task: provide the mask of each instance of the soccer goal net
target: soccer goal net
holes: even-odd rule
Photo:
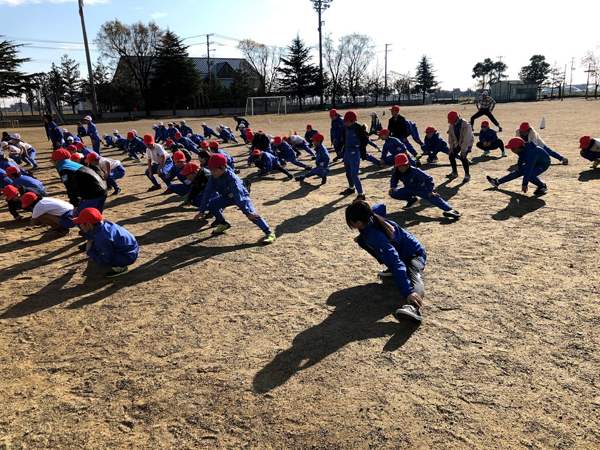
[[[247,97],[245,115],[251,115],[269,113],[286,114],[286,96],[273,96],[271,97]]]

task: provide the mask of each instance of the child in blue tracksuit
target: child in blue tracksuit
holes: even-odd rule
[[[379,166],[394,165],[396,156],[401,153],[406,155],[407,148],[403,142],[398,138],[390,137],[390,131],[384,128],[379,133],[380,138],[385,142],[382,148],[381,160],[379,162]],[[412,166],[419,166],[418,163],[407,155],[409,161]]]
[[[13,186],[20,186],[34,188],[46,195],[46,191],[44,185],[38,180],[34,178],[27,175],[22,174],[19,168],[14,166],[10,166],[5,170],[5,175],[10,179]]]
[[[180,129],[179,131],[183,134],[181,135],[186,136],[189,134],[193,134],[193,132],[192,128],[187,125],[186,124],[185,120],[181,120],[180,123]]]
[[[63,136],[58,126],[53,120],[53,116],[49,114],[44,116],[44,123],[46,130],[47,135],[49,140],[51,140],[52,144],[52,148],[55,149],[62,147],[64,143]]]
[[[238,142],[232,132],[225,127],[217,127],[217,131],[219,132],[219,136],[223,141],[224,143],[228,143],[230,140],[236,143]]]
[[[312,149],[314,145],[313,141],[312,141],[315,134],[319,133],[318,130],[313,129],[312,125],[311,124],[307,124],[304,138]]]
[[[560,161],[564,165],[568,165],[568,159],[552,149],[548,147],[542,139],[534,128],[530,126],[528,122],[523,122],[520,126],[515,132],[515,136],[520,138],[524,140],[524,142],[531,142],[538,146],[542,148],[547,152],[549,156],[554,158]]]
[[[197,146],[201,146],[202,142],[205,142],[206,140],[202,135],[198,134],[193,134],[191,133],[186,136],[186,137],[192,141]]]
[[[423,198],[444,211],[443,216],[453,218],[460,218],[461,216],[459,212],[455,210],[438,195],[435,191],[433,178],[419,168],[412,167],[409,163],[407,155],[403,154],[396,155],[394,170],[390,182],[390,189],[387,193],[393,198],[399,200],[406,200],[408,204],[402,209],[409,209],[418,201],[418,197]],[[403,188],[398,188],[399,181],[403,184]]]
[[[4,169],[0,168],[0,190],[4,189],[7,185],[12,185],[12,180],[6,175],[6,171]]]
[[[336,155],[333,160],[333,162],[337,161],[343,157],[343,142],[344,122],[342,118],[338,113],[336,109],[331,109],[329,114],[331,121],[330,138],[333,149],[335,151]]]
[[[184,153],[180,151],[176,151],[173,155],[173,165],[165,174],[164,178],[167,185],[167,191],[164,193],[174,193],[182,197],[188,194],[190,190],[190,184],[183,170],[187,162]],[[178,179],[181,183],[181,184],[173,182]]]
[[[299,149],[302,149],[308,153],[315,159],[315,153],[310,147],[307,141],[303,138],[295,134],[288,137],[283,137],[283,140],[287,142],[291,146],[298,156],[300,155]]]
[[[81,138],[87,136],[87,130],[85,126],[79,122],[76,130],[77,134],[78,137]]]
[[[163,123],[164,122],[160,122],[156,125],[151,126],[155,131],[155,142],[158,143],[165,143],[168,139],[167,134],[167,130]]]
[[[489,127],[489,122],[484,120],[481,124],[481,129],[479,135],[479,141],[476,145],[479,149],[483,150],[483,154],[480,156],[487,157],[491,151],[500,148],[502,153],[501,154],[502,158],[507,156],[504,149],[504,144],[502,140],[497,137],[497,132]]]
[[[393,277],[400,294],[405,299],[407,304],[396,310],[394,315],[398,321],[407,320],[420,323],[422,319],[420,309],[423,305],[424,287],[422,278],[426,257],[425,250],[417,238],[407,232],[392,221],[386,220],[386,205],[382,203],[374,205],[372,209],[365,201],[356,201],[347,207],[345,216],[347,225],[351,228],[359,230],[359,236],[355,239],[359,246],[365,250],[381,264],[385,264],[387,269],[379,272],[379,277]]]
[[[137,161],[141,161],[137,154],[141,154],[145,156],[146,152],[146,147],[143,140],[139,137],[135,135],[134,131],[129,131],[127,134],[127,150],[130,156]]]
[[[246,128],[244,124],[242,123],[241,122],[238,126],[238,131],[239,129],[241,139],[243,140],[246,145],[248,144],[248,140],[246,136]]]
[[[316,155],[315,162],[316,167],[304,175],[298,175],[295,179],[300,182],[309,177],[316,176],[322,178],[321,185],[326,184],[329,171],[330,158],[328,150],[322,145],[324,138],[323,134],[319,133],[315,133],[312,137],[312,140],[315,146],[315,151]]]
[[[100,148],[101,140],[96,127],[95,124],[93,124],[91,116],[85,116],[84,119],[87,125],[87,136],[89,136],[91,140],[92,144],[93,151],[100,155]]]
[[[35,160],[36,151],[34,147],[27,143],[21,140],[20,134],[16,133],[10,136],[12,145],[16,147],[21,150],[20,156],[21,160],[26,163],[25,167],[29,166],[33,166],[34,170],[38,168],[38,164]]]
[[[177,144],[181,144],[188,152],[198,154],[199,152],[197,145],[190,139],[186,137],[183,136],[181,132],[176,132],[174,136],[174,139]]]
[[[255,166],[259,169],[258,174],[259,176],[263,176],[268,174],[274,169],[285,174],[289,179],[293,179],[293,175],[283,167],[280,163],[279,159],[275,156],[268,152],[262,152],[256,148],[252,153],[248,163],[254,162]]]
[[[306,170],[310,170],[310,167],[303,163],[297,160],[296,154],[294,150],[287,142],[283,141],[282,136],[275,136],[272,145],[276,156],[281,160],[289,162],[293,164]]]
[[[420,137],[418,128],[415,122],[407,120],[406,121],[408,127],[409,133],[412,138],[419,146],[423,146],[423,142]],[[416,152],[414,148],[407,138],[404,143],[410,153],[416,156]]]
[[[206,139],[211,138],[209,137],[213,136],[218,139],[219,137],[213,129],[204,123],[201,124],[201,125],[203,129],[203,134]]]
[[[235,169],[235,162],[234,158],[229,155],[228,153],[223,150],[219,148],[219,143],[216,141],[212,141],[208,144],[208,148],[211,153],[214,154],[218,153],[223,155],[226,158],[228,167],[236,173],[236,174],[240,172],[240,171]]]
[[[534,191],[534,195],[539,196],[547,193],[547,185],[538,178],[540,174],[544,173],[550,165],[550,157],[546,150],[532,142],[526,142],[522,139],[517,137],[511,139],[505,147],[511,149],[518,157],[517,165],[518,169],[500,178],[493,178],[487,175],[487,179],[495,188],[499,187],[499,185],[523,176],[522,189],[522,193],[527,193],[529,181],[538,188]]]
[[[203,220],[207,209],[215,216],[217,225],[213,233],[214,235],[221,234],[232,226],[226,221],[221,211],[228,206],[236,205],[246,216],[251,221],[256,225],[265,233],[264,244],[269,244],[275,241],[276,235],[272,232],[264,219],[256,212],[250,199],[248,190],[244,186],[241,179],[234,174],[232,170],[227,167],[227,161],[224,155],[216,153],[212,155],[209,161],[208,168],[212,174],[204,192],[200,207],[200,212],[194,217],[194,221]],[[219,195],[213,197],[216,192]]]
[[[365,194],[363,193],[362,184],[359,177],[360,164],[361,158],[366,159],[366,146],[369,139],[366,131],[362,125],[357,123],[357,114],[353,111],[346,111],[343,121],[345,125],[344,129],[343,144],[345,148],[343,155],[346,175],[349,187],[340,193],[340,195],[349,195],[357,191],[357,196],[355,200],[365,200]]]
[[[87,256],[100,265],[105,266],[110,266],[112,269],[104,276],[111,278],[123,275],[129,272],[128,266],[134,263],[137,259],[139,251],[139,246],[134,236],[125,229],[114,223],[103,220],[102,214],[96,208],[86,208],[81,211],[77,217],[73,219],[73,222],[79,225],[89,239],[85,248]]]
[[[440,151],[448,155],[449,153],[449,148],[447,143],[432,126],[428,126],[426,130],[426,136],[424,140],[424,143],[421,148],[423,156],[427,156],[426,163],[434,163],[438,161],[437,155]]]
[[[180,131],[176,128],[174,123],[170,122],[167,125],[166,133],[167,139],[175,140],[175,134]]]
[[[113,148],[117,147],[118,140],[117,136],[103,134],[104,144],[106,147]]]

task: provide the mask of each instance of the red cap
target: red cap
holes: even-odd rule
[[[82,155],[79,153],[73,153],[70,157],[70,159],[71,161],[79,163],[81,159]]]
[[[201,144],[201,148],[203,148],[203,149],[208,147],[209,146],[208,142],[204,141],[202,141]]]
[[[391,109],[390,107],[390,111],[399,111],[400,109],[398,105],[393,105]]]
[[[355,121],[357,119],[357,115],[354,110],[350,110],[345,113],[343,120],[343,122]]]
[[[182,136],[181,132],[176,132],[174,135],[175,138],[181,138]]]
[[[71,154],[65,149],[57,149],[52,153],[51,160],[60,161],[69,159]]]
[[[481,127],[485,127],[489,128],[489,123],[488,121],[484,121],[481,123]]]
[[[80,143],[77,143],[75,147],[77,148],[75,149],[78,149],[85,148],[85,144],[82,142],[78,142]]]
[[[522,122],[519,128],[520,133],[521,132],[527,132],[530,128],[530,126],[528,122]]]
[[[2,191],[2,193],[7,199],[8,200],[12,200],[17,194],[18,196],[18,190],[15,186],[11,185],[6,185]]]
[[[21,203],[23,208],[25,208],[31,205],[38,198],[37,195],[32,192],[27,192],[22,196]]]
[[[407,155],[403,153],[399,153],[395,158],[394,160],[395,166],[396,167],[403,165],[410,163],[409,162]]]
[[[511,149],[520,147],[524,146],[524,140],[518,137],[517,137],[510,139],[510,141],[506,144],[506,148]]]
[[[94,224],[100,223],[103,220],[101,212],[95,208],[86,208],[79,212],[78,217],[74,218],[73,222],[77,224],[87,223]]]
[[[247,129],[246,132],[246,137],[249,142],[251,142],[254,138],[254,133],[249,129]]]
[[[94,152],[90,152],[87,156],[86,159],[86,163],[88,163],[88,164],[93,161],[97,160],[99,158],[98,154]]]
[[[70,145],[65,149],[71,154],[77,152],[77,147],[74,145]]]
[[[306,128],[308,132],[309,131],[312,130],[312,126],[311,124],[307,124]]]
[[[216,141],[211,141],[208,145],[209,148],[219,148],[219,143]]]
[[[459,117],[459,113],[456,111],[454,110],[449,112],[447,117],[448,119],[448,123],[452,123],[456,121]]]
[[[171,146],[174,142],[173,140],[169,139],[168,139],[165,144],[166,148],[167,147]]]
[[[261,151],[259,149],[255,149],[252,153],[253,156],[257,155],[261,155]]]
[[[186,158],[184,153],[180,151],[176,151],[173,155],[173,159],[175,162],[179,162],[186,161]]]
[[[127,134],[127,139],[133,138],[135,137],[135,133],[133,131],[129,131]]]
[[[587,148],[590,144],[592,139],[590,135],[585,135],[580,138],[580,148],[583,149]],[[7,172],[8,174],[8,169]]]
[[[200,168],[198,164],[194,162],[190,162],[185,165],[181,173],[181,175],[185,176],[193,172],[198,172]],[[179,153],[181,152],[177,152],[175,153]]]
[[[437,130],[434,127],[430,126],[426,128],[425,132],[428,133],[433,133]]]
[[[264,130],[258,130],[259,133],[264,133]]]
[[[388,135],[390,134],[389,130],[385,128],[384,128],[377,134],[380,136],[385,134]]]
[[[278,146],[281,145],[282,141],[282,137],[280,136],[275,136],[273,140],[274,145]]]
[[[154,144],[154,137],[150,134],[145,134],[143,140],[145,145],[150,145]]]
[[[219,153],[214,153],[210,158],[207,167],[209,169],[215,168],[222,167],[227,165],[227,161],[225,156],[224,155]]]
[[[20,169],[17,167],[13,166],[9,166],[6,170],[6,175],[12,175],[18,173],[20,173]]]
[[[336,116],[338,113],[339,112],[335,109],[331,109],[329,112],[330,117]]]
[[[289,141],[289,137],[287,136],[283,136],[282,139],[283,141],[287,142]]]
[[[318,132],[313,136],[312,140],[315,141],[324,141],[325,138],[323,134],[319,132]]]

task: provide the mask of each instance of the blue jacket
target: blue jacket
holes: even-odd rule
[[[187,177],[181,174],[182,170],[183,172],[183,167],[179,168],[176,164],[172,164],[171,168],[168,170],[166,174],[170,174],[170,178],[166,178],[171,182],[177,179],[184,184],[187,179]]]
[[[156,143],[165,142],[167,141],[167,128],[163,126],[162,127],[158,126],[155,131],[155,141]]]
[[[231,140],[235,140],[235,136],[230,132],[226,129],[222,129],[219,135],[221,139],[225,140],[223,141]]]
[[[92,123],[90,122],[87,126],[87,135],[94,141],[99,141],[100,139],[99,135],[98,134],[96,126]]]
[[[173,128],[166,128],[166,133],[167,139],[171,139],[171,140],[175,141],[175,139],[174,135],[179,131],[176,127],[171,127]]]
[[[9,185],[12,185],[12,180],[7,176],[5,171],[4,169],[0,169],[0,190]]]
[[[296,159],[296,154],[292,147],[286,142],[282,140],[282,143],[278,146],[273,145],[275,152],[278,157],[287,161],[291,161]]]
[[[131,153],[140,152],[145,154],[146,152],[146,146],[141,138],[137,136],[135,136],[132,141],[127,140],[127,147]]]
[[[535,166],[549,167],[551,162],[549,155],[544,149],[531,142],[525,143],[524,150],[519,155],[517,164],[523,173],[523,184],[524,186],[528,184]]]
[[[421,140],[417,126],[414,122],[407,120],[407,123],[411,137],[420,145],[423,145],[423,141]]]
[[[46,124],[45,123],[46,127],[48,136],[52,143],[54,149],[57,143],[61,145],[62,147],[63,141],[63,135],[59,128],[55,122],[50,122]]]
[[[330,157],[329,153],[325,146],[321,144],[315,148],[315,152],[316,156],[315,163],[316,168],[326,170],[327,172],[329,171]]]
[[[211,176],[203,195],[200,207],[201,213],[207,210],[209,200],[212,198],[215,192],[224,197],[232,199],[238,207],[246,216],[252,213],[253,209],[249,194],[245,187],[243,186],[242,181],[229,167],[218,179]]]
[[[388,137],[387,141],[385,143],[382,148],[381,159],[385,158],[389,154],[394,157],[398,154],[402,153],[406,153],[407,150],[405,145],[397,138],[392,137]]]
[[[306,132],[304,137],[307,142],[311,143],[312,141],[312,137],[319,132],[318,131],[318,130],[313,129],[311,130]]]
[[[219,153],[225,156],[225,157],[227,161],[227,165],[232,168],[234,167],[235,163],[235,162],[234,158],[229,155],[228,153],[221,149],[219,149],[214,153]]]
[[[199,153],[197,146],[193,141],[186,137],[182,137],[177,141],[178,140],[174,141],[182,145],[190,152],[197,154]]]
[[[424,265],[426,257],[425,250],[419,241],[412,235],[400,227],[394,222],[386,219],[387,223],[392,226],[394,230],[394,234],[391,240],[383,233],[375,227],[372,220],[367,224],[364,230],[359,230],[362,237],[366,245],[370,247],[380,260],[390,269],[397,287],[403,297],[407,297],[414,292],[414,291],[406,273],[406,267],[403,261],[408,259],[413,255],[420,255]],[[380,203],[372,207],[373,212],[385,219],[386,215],[386,204]],[[391,243],[396,242],[400,249],[400,254]]]
[[[204,131],[204,136],[205,138],[209,138],[212,135],[217,136],[216,132],[210,127],[210,126],[206,125],[203,127]]]
[[[429,153],[436,153],[445,149],[449,150],[447,142],[441,137],[437,131],[436,131],[431,138],[425,137],[424,141],[424,145],[422,148],[423,151]]]
[[[20,175],[13,180],[12,183],[15,186],[22,185],[20,186],[36,188],[46,194],[45,186],[38,180],[29,176],[24,175]]]
[[[128,145],[129,141],[127,139],[123,138],[119,138],[117,141],[117,146],[120,150],[124,150],[128,148],[129,147]]]
[[[15,163],[11,161],[5,160],[0,160],[0,169],[2,169],[5,171],[7,168],[12,166],[17,168],[20,172],[23,176],[24,175],[27,173]]]
[[[198,146],[200,146],[202,142],[206,141],[206,140],[203,135],[197,134],[192,134],[192,135],[189,139],[193,142]]]
[[[180,131],[184,137],[188,135],[186,134],[193,134],[193,130],[188,125],[184,124],[183,123],[180,127]]]
[[[484,132],[480,130],[479,137],[479,141],[483,143],[484,142],[488,142],[491,144],[495,142],[498,138],[497,133],[496,131],[490,128],[488,128],[488,130]]]
[[[428,193],[434,191],[434,182],[432,177],[425,172],[418,168],[409,166],[408,170],[402,173],[398,169],[394,168],[390,182],[391,188],[396,188],[401,181],[405,188],[416,190],[422,190]]]
[[[343,130],[345,126],[343,120],[339,114],[331,123],[330,137],[332,144],[335,145],[341,141],[343,133]]]
[[[90,232],[92,243],[91,248],[87,251],[87,255],[97,263],[104,266],[126,266],[135,262],[138,256],[139,249],[138,244],[134,236],[128,231],[116,224],[106,221],[102,221]]]
[[[274,166],[280,166],[278,158],[270,153],[266,152],[261,152],[261,157],[259,161],[255,161],[255,166],[261,169],[262,173],[270,172]]]
[[[107,135],[105,139],[106,143],[107,146],[112,147],[116,147],[118,142],[118,137],[111,135]]]
[[[86,127],[82,126],[77,127],[77,134],[80,138],[81,137],[87,136],[87,132]]]

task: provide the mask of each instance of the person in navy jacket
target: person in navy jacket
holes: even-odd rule
[[[219,143],[216,141],[211,141],[208,145],[208,147],[209,151],[213,154],[219,153],[225,156],[227,163],[228,167],[236,173],[236,174],[240,172],[240,171],[235,169],[235,162],[234,158],[230,156],[227,152],[221,149],[220,150]]]
[[[288,143],[283,140],[281,136],[275,136],[272,143],[275,154],[279,159],[293,164],[306,170],[310,170],[310,167],[303,163],[297,160],[296,154],[292,147]]]
[[[48,138],[52,143],[52,148],[55,149],[62,147],[64,143],[63,135],[57,125],[53,120],[52,114],[43,115],[45,128]]]
[[[517,137],[511,139],[505,147],[512,150],[518,156],[518,161],[517,163],[518,169],[500,178],[493,178],[489,176],[486,177],[490,184],[497,188],[502,184],[515,179],[522,177],[522,192],[527,194],[529,181],[538,188],[534,191],[534,195],[539,196],[547,193],[547,185],[539,179],[539,175],[545,172],[550,165],[550,157],[546,150],[532,142],[526,142],[522,139]]]
[[[193,132],[192,128],[187,125],[185,120],[181,120],[180,123],[180,130],[179,130],[183,136],[187,136],[189,134],[193,134]]]
[[[270,229],[266,222],[255,210],[250,198],[249,193],[242,181],[227,165],[227,161],[224,155],[216,153],[212,155],[209,161],[208,168],[212,174],[204,192],[200,206],[200,211],[194,218],[195,221],[204,220],[205,216],[205,211],[209,210],[215,217],[217,226],[212,232],[214,235],[221,234],[231,227],[230,223],[226,221],[223,215],[222,210],[228,206],[236,205],[248,219],[256,225],[265,233],[265,237],[262,242],[265,244],[270,244],[275,241],[276,235]],[[215,192],[219,195],[214,196]]]
[[[183,136],[181,132],[176,132],[174,135],[174,140],[177,144],[181,144],[188,152],[198,154],[199,152],[197,146],[192,140],[188,138]]]
[[[300,182],[309,177],[314,176],[322,178],[321,185],[326,184],[327,180],[327,175],[329,172],[330,157],[328,151],[322,144],[324,140],[324,135],[320,133],[313,134],[312,140],[315,145],[315,151],[316,155],[315,162],[316,167],[304,175],[298,175],[295,179]]]
[[[108,221],[104,221],[101,212],[94,208],[86,208],[81,211],[78,217],[74,218],[73,222],[79,225],[89,238],[85,248],[87,256],[100,265],[105,266],[109,266],[112,268],[105,276],[109,278],[120,276],[129,272],[128,266],[132,264],[137,260],[139,252],[139,246],[134,236],[125,229],[118,225]]]
[[[498,138],[497,132],[489,127],[489,122],[484,120],[481,124],[481,129],[479,135],[479,141],[476,145],[479,149],[483,150],[483,154],[481,156],[485,157],[489,156],[490,150],[501,149],[501,157],[506,157],[507,156],[504,148],[504,144],[502,140]]]
[[[426,133],[423,146],[421,147],[422,151],[422,156],[427,155],[426,163],[434,163],[438,161],[437,155],[440,151],[448,155],[450,150],[447,143],[439,134],[434,127],[430,126],[426,128]]]
[[[46,193],[44,185],[38,180],[32,177],[26,175],[22,175],[18,167],[11,166],[6,169],[5,173],[10,179],[12,185],[17,186],[21,185],[22,186],[35,188],[44,193],[44,196]]]
[[[210,138],[212,136],[216,137],[218,140],[219,136],[215,131],[209,126],[204,123],[201,124],[201,125],[203,129],[203,134],[206,139]]]
[[[91,138],[93,151],[100,155],[100,148],[101,140],[96,127],[92,120],[91,116],[85,116],[84,119],[87,125],[87,135]]]
[[[410,165],[406,154],[398,154],[395,159],[395,167],[390,182],[390,189],[387,193],[394,199],[407,201],[406,206],[402,209],[409,209],[418,201],[418,197],[423,198],[444,211],[443,216],[451,218],[460,218],[461,214],[455,210],[436,193],[432,177],[420,169]],[[403,187],[399,188],[398,186],[401,181]]]
[[[359,246],[365,250],[381,264],[387,265],[387,269],[379,272],[380,277],[392,277],[401,296],[408,302],[394,312],[397,320],[402,321],[422,322],[422,318],[420,310],[423,306],[424,288],[422,277],[426,258],[425,250],[417,238],[400,227],[394,222],[386,219],[386,205],[382,203],[374,205],[372,209],[366,202],[358,200],[350,204],[346,209],[345,215],[347,224],[350,228],[359,230],[359,236],[355,239]]]
[[[331,121],[330,138],[332,147],[336,154],[333,160],[335,162],[343,158],[343,150],[344,142],[343,144],[344,121],[341,116],[336,109],[331,109],[329,114]]]
[[[141,161],[142,160],[138,157],[138,153],[144,155],[146,154],[146,147],[143,140],[139,137],[135,135],[134,131],[129,131],[127,134],[127,150],[130,156],[137,161]]]
[[[217,132],[219,133],[219,137],[223,140],[223,143],[228,143],[230,140],[236,143],[238,142],[233,133],[227,128],[223,126],[217,126]]]
[[[167,125],[166,133],[167,139],[175,140],[175,134],[180,131],[176,128],[174,123],[173,122],[169,122]]]
[[[382,149],[381,159],[379,163],[381,167],[388,165],[394,165],[396,156],[401,153],[406,154],[407,149],[400,139],[396,138],[390,136],[390,132],[384,128],[379,133],[380,137],[384,142]],[[408,157],[409,162],[413,166],[417,166],[417,162],[413,158]]]
[[[185,136],[189,139],[197,146],[201,146],[202,142],[204,142],[207,140],[202,136],[203,135],[190,133]]]
[[[253,150],[250,158],[249,163],[254,162],[254,165],[259,169],[258,174],[259,176],[263,176],[268,174],[274,169],[285,174],[289,179],[293,179],[293,175],[283,167],[277,157],[268,152],[262,152],[257,149]]]
[[[343,119],[344,125],[344,134],[342,140],[344,147],[343,157],[346,175],[349,187],[340,193],[340,195],[349,195],[357,191],[357,195],[356,200],[365,200],[365,195],[362,188],[362,184],[359,177],[360,161],[367,158],[366,146],[369,140],[366,130],[361,124],[357,123],[357,116],[355,112],[351,110],[346,112]]]
[[[318,130],[313,129],[312,125],[311,124],[307,124],[304,138],[307,142],[311,149],[314,145],[314,144],[312,140],[314,135],[318,133]]]
[[[173,193],[183,197],[189,193],[190,189],[189,183],[183,170],[187,162],[185,154],[181,151],[175,151],[173,154],[173,164],[169,170],[165,174],[165,181],[167,185],[167,189],[164,194]],[[182,183],[174,183],[175,180],[178,180]]]

